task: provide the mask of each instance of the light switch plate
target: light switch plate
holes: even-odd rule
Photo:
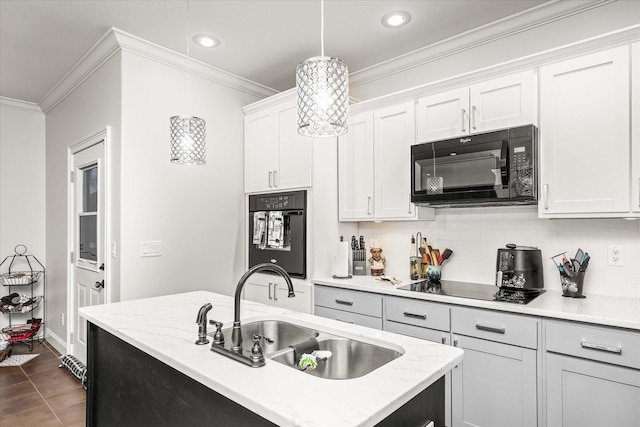
[[[156,257],[162,255],[162,250],[161,241],[157,240],[158,241],[140,241],[140,257]]]

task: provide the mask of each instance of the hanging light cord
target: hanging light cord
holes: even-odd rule
[[[324,52],[324,0],[321,0],[321,56],[325,57]]]
[[[186,114],[189,114],[189,100],[190,78],[190,45],[189,41],[190,25],[190,4],[189,0],[187,0],[187,32],[186,36],[187,54],[187,68],[186,66],[187,71],[186,104],[187,110]]]

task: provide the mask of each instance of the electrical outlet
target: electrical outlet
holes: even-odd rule
[[[624,266],[624,247],[619,245],[608,245],[608,266]]]
[[[60,314],[60,322],[61,326],[64,326],[65,324],[65,315],[62,311]]]

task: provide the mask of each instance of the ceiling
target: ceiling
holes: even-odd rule
[[[0,0],[0,96],[37,103],[110,28],[114,27],[165,47],[186,54],[199,60],[279,91],[295,87],[295,67],[302,60],[320,54],[320,0],[231,0],[159,0]],[[343,59],[351,72],[357,71],[544,3],[547,0],[373,0],[326,0],[324,5],[325,15],[325,54]],[[382,15],[393,10],[407,10],[413,17],[407,26],[392,29],[381,25]],[[188,42],[188,34],[208,33],[220,39],[220,46],[208,49]]]

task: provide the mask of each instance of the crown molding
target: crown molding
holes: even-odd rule
[[[234,89],[260,98],[268,97],[280,92],[245,78],[177,52],[118,29],[112,28],[111,30],[114,34],[121,49],[122,50],[181,70],[190,72],[191,74]]]
[[[154,61],[186,71],[203,78],[260,98],[268,97],[279,92],[244,78],[186,56],[154,43],[112,27],[98,40],[47,93],[38,103],[43,111],[47,113],[70,94],[76,88],[96,71],[108,60],[116,54],[122,51],[129,52]]]
[[[431,82],[421,85],[405,89],[378,97],[365,100],[350,107],[350,114],[354,114],[404,102],[424,96],[475,83],[500,76],[535,68],[593,52],[640,41],[640,24],[632,26],[540,52],[512,60]]]
[[[43,113],[40,107],[35,103],[20,100],[11,98],[5,97],[0,96],[0,106],[11,109],[29,112]]]
[[[356,87],[406,71],[459,53],[545,25],[613,2],[616,0],[602,0],[590,3],[558,0],[554,0],[502,19],[404,54],[363,69],[351,73],[349,77],[351,87]]]

